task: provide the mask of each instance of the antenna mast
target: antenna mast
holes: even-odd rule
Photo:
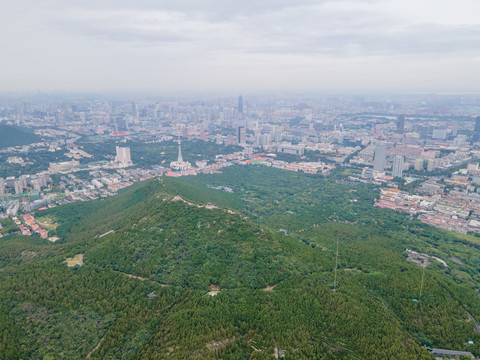
[[[336,259],[334,273],[334,287],[333,291],[336,292],[337,274],[338,261],[338,257],[339,239],[337,238],[336,256]]]
[[[424,281],[425,267],[421,267],[423,268],[422,273],[421,284],[420,288],[419,301],[421,300],[423,287]]]

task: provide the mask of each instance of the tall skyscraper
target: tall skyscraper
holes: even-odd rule
[[[397,118],[396,129],[398,134],[399,133],[404,133],[405,127],[405,115],[399,115]]]
[[[480,116],[478,116],[475,121],[475,125],[472,140],[474,142],[479,142],[480,140]]]
[[[400,155],[396,155],[394,159],[392,174],[393,177],[402,177],[403,175],[404,161],[404,157]]]
[[[262,144],[262,135],[260,131],[261,130],[256,130],[255,133],[255,146],[260,147]]]
[[[418,128],[418,132],[420,136],[420,138],[425,140],[426,139],[428,138],[429,131],[429,127],[427,126],[419,126]]]
[[[282,127],[277,125],[278,126],[274,126],[273,131],[274,137],[274,141],[276,142],[280,142],[282,141],[283,133]]]
[[[115,121],[115,131],[118,132],[128,131],[128,124],[127,119],[126,119],[122,117],[117,117]]]
[[[434,129],[433,131],[432,138],[435,139],[445,140],[447,136],[447,130],[445,129]]]
[[[137,116],[138,118],[139,114],[137,106],[135,102],[132,102],[131,107],[131,116],[136,118]]]
[[[245,144],[246,142],[246,130],[245,126],[238,126],[237,129],[237,137],[236,139],[238,144]]]
[[[375,147],[374,156],[374,165],[373,169],[378,172],[383,172],[384,170],[386,155],[386,151],[387,149],[386,145],[377,144]]]
[[[21,194],[23,190],[22,187],[21,182],[20,180],[16,180],[14,184],[14,185],[15,194]]]
[[[271,135],[270,133],[266,133],[262,135],[262,147],[268,147],[270,145],[271,141]]]
[[[233,145],[235,142],[235,136],[234,136],[230,134],[228,134],[225,139],[224,144],[227,146]]]
[[[243,98],[242,95],[240,95],[238,101],[238,112],[240,116],[243,116],[244,108]]]
[[[423,171],[424,169],[424,159],[422,158],[418,158],[420,159],[416,159],[414,167],[415,170],[419,171]]]
[[[131,157],[130,152],[130,148],[128,147],[122,147],[116,146],[116,154],[115,161],[119,163],[124,166],[127,166],[132,165]]]
[[[453,124],[452,131],[451,135],[454,137],[456,137],[458,133],[459,128],[458,123],[459,122],[456,122]]]

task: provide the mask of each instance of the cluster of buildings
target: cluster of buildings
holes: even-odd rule
[[[439,121],[421,122],[412,121],[406,123],[405,115],[401,115],[388,124],[377,124],[368,144],[351,159],[350,163],[355,165],[372,167],[375,172],[380,173],[387,171],[394,177],[402,177],[405,172],[426,173],[424,174],[446,172],[479,157],[477,140],[480,130],[480,117],[456,122]]]
[[[51,207],[77,201],[85,201],[112,196],[122,189],[132,185],[136,182],[146,180],[163,174],[165,169],[152,169],[148,170],[144,169],[124,168],[115,170],[117,172],[107,172],[101,169],[90,171],[80,178],[73,173],[61,175],[58,188],[59,192],[54,194],[54,198],[47,206]]]
[[[137,181],[158,175],[178,176],[217,172],[233,164],[260,164],[286,170],[326,175],[337,165],[353,167],[359,175],[350,175],[353,180],[372,183],[387,188],[397,188],[403,182],[423,181],[414,194],[382,194],[376,205],[416,213],[427,222],[433,223],[448,215],[424,205],[434,198],[465,192],[472,202],[480,186],[480,174],[474,164],[480,159],[480,103],[479,97],[466,95],[444,96],[402,96],[394,97],[358,96],[261,96],[245,97],[162,99],[143,98],[133,99],[69,99],[38,94],[19,98],[0,99],[0,122],[30,128],[42,139],[39,143],[0,149],[0,157],[5,155],[6,164],[24,167],[29,163],[28,155],[40,151],[53,154],[64,161],[53,161],[38,173],[0,179],[0,194],[4,213],[11,215],[19,211],[32,211],[41,207],[108,196]],[[178,157],[168,165],[161,162],[142,164],[142,169],[133,163],[129,143],[153,144],[178,138]],[[183,157],[181,140],[206,141],[221,148],[224,154],[208,160],[186,161]],[[98,139],[100,143],[115,144],[115,154],[106,154],[102,159],[78,145],[79,139]],[[474,231],[476,210],[467,217],[452,213],[443,223],[463,225],[453,227],[461,231]],[[461,195],[455,195],[456,202],[461,200]]]
[[[447,195],[442,192],[431,196],[425,195],[413,195],[395,188],[381,188],[380,197],[375,201],[375,206],[408,213],[412,215],[417,215],[421,221],[436,227],[465,234],[469,232],[476,232],[480,233],[480,195],[457,191],[453,191]]]
[[[260,164],[290,171],[302,171],[306,173],[327,175],[336,165],[319,161],[309,161],[287,162],[276,159],[276,154],[257,153],[248,155],[241,151],[223,155],[217,155],[214,161],[209,163],[205,160],[199,160],[193,165],[183,159],[180,138],[178,144],[178,157],[176,161],[171,162],[169,167],[156,166],[150,169],[135,168],[131,160],[130,148],[117,146],[116,155],[113,161],[101,164],[95,163],[89,167],[79,166],[77,159],[66,162],[51,164],[47,172],[33,175],[23,175],[18,179],[10,178],[0,184],[3,184],[2,200],[9,203],[4,214],[15,217],[19,211],[30,212],[43,207],[51,207],[77,201],[86,201],[114,195],[120,190],[131,185],[136,182],[163,175],[174,177],[189,175],[218,173],[222,168],[236,164]],[[22,193],[19,188],[16,194],[11,194],[7,191],[19,181],[26,190]],[[53,175],[57,177],[56,183],[52,179]],[[76,176],[76,172],[81,172],[82,176]]]
[[[29,214],[26,214],[21,217],[23,219],[23,223],[18,217],[15,216],[11,218],[20,230],[22,235],[28,236],[32,235],[32,231],[38,234],[42,238],[48,238],[48,231],[40,226],[36,221],[33,215]]]
[[[288,162],[276,159],[277,155],[273,153],[272,154],[258,153],[246,156],[246,160],[240,160],[245,164],[259,164],[276,168],[289,171],[302,172],[310,174],[316,174],[327,175],[331,170],[335,168],[335,164],[331,163],[325,163],[320,161],[310,162],[305,161],[293,162]]]

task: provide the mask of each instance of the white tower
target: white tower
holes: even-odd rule
[[[178,158],[177,162],[182,164],[183,160],[181,149],[181,141],[180,136],[179,134],[178,141]]]

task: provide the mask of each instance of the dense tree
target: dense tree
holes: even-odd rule
[[[8,236],[0,241],[0,353],[5,359],[26,358],[84,359],[88,354],[95,359],[182,359],[194,357],[209,359],[270,359],[278,351],[291,359],[432,359],[431,355],[423,346],[467,350],[479,355],[480,336],[474,331],[474,319],[480,318],[480,297],[477,293],[480,263],[478,238],[445,232],[391,211],[372,207],[379,190],[369,185],[350,183],[338,172],[327,178],[252,166],[227,168],[223,174],[175,179],[157,179],[134,185],[112,198],[63,206],[38,213],[56,218],[60,225],[55,231],[62,240],[54,244],[35,238]],[[433,258],[425,270],[423,293],[419,299],[422,268],[405,260],[407,248],[446,260],[448,268]],[[84,266],[66,267],[65,258],[83,253]],[[339,248],[336,292],[332,290],[337,241]],[[234,192],[222,191],[222,186],[229,186]],[[208,296],[212,289],[219,291],[215,296]],[[207,203],[214,203],[217,208],[206,208]]]

